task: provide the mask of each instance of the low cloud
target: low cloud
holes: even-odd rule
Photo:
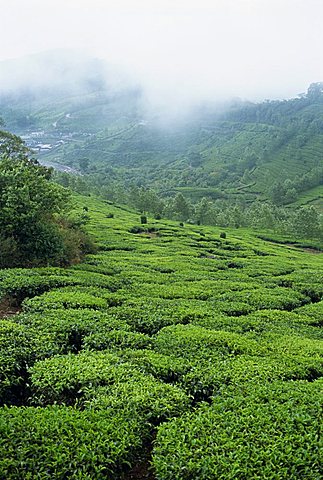
[[[35,0],[27,2],[12,0],[9,5],[2,6],[2,28],[0,35],[0,58],[19,57],[42,50],[70,49],[87,52],[88,57],[105,60],[110,67],[104,72],[108,82],[125,86],[134,84],[141,85],[145,93],[146,104],[157,109],[180,111],[205,101],[221,102],[234,97],[258,101],[268,98],[290,98],[305,90],[309,84],[323,79],[323,63],[321,49],[323,38],[321,23],[323,16],[323,2],[319,0],[246,0],[182,1],[172,2],[168,0],[149,2],[144,0],[130,1],[70,0],[67,4],[61,0],[42,2]],[[91,61],[82,62],[75,59],[71,62],[69,72],[60,70],[59,54],[55,62],[44,67],[28,61],[15,71],[17,62],[12,63],[12,72],[7,63],[6,74],[0,72],[0,89],[27,84],[38,86],[48,84],[53,81],[73,84],[73,73],[79,77],[85,76],[84,67],[91,69]],[[111,76],[112,70],[119,73]]]

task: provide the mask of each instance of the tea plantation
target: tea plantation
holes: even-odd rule
[[[323,336],[323,252],[265,241],[246,229],[227,229],[224,236],[220,229],[151,219],[142,226],[137,212],[89,197],[76,197],[76,209],[80,211],[86,206],[90,220],[87,228],[96,238],[99,253],[88,255],[82,263],[69,268],[0,269],[1,316],[0,321],[0,478],[16,480],[76,479],[237,480],[319,480],[323,477],[322,460]]]

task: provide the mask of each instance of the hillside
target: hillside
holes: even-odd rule
[[[70,268],[1,269],[0,370],[1,379],[0,452],[0,477],[14,479],[26,478],[59,479],[148,479],[165,480],[263,478],[270,480],[318,480],[321,476],[319,428],[321,421],[323,339],[322,334],[323,295],[322,253],[263,240],[248,230],[225,229],[226,236],[217,228],[181,225],[160,219],[140,226],[139,214],[125,207],[80,196],[75,199],[75,210],[83,213],[86,206],[89,221],[87,228],[96,238],[100,252],[87,256],[83,263]]]
[[[75,92],[71,91],[71,72],[65,90],[61,88],[43,89],[13,92],[9,95],[0,95],[0,115],[4,118],[7,128],[23,136],[44,163],[51,165],[63,165],[62,169],[97,175],[107,183],[112,179],[121,183],[142,185],[154,188],[165,196],[181,191],[195,201],[204,196],[250,202],[256,199],[270,199],[279,204],[289,204],[296,202],[312,203],[322,209],[322,190],[312,190],[323,185],[323,101],[322,84],[311,84],[307,93],[295,99],[280,101],[268,101],[257,104],[239,101],[223,104],[202,105],[191,109],[191,113],[178,119],[162,116],[148,108],[144,100],[144,94],[138,86],[128,86],[121,82],[116,85],[105,83],[101,65],[91,66],[92,77],[76,81]],[[274,186],[282,198],[275,198]]]

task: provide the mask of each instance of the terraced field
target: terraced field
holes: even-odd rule
[[[204,480],[219,479],[318,480],[322,478],[321,438],[323,380],[323,270],[322,253],[305,252],[295,246],[274,244],[258,238],[251,232],[238,229],[222,232],[217,228],[183,225],[159,219],[141,226],[139,215],[127,209],[86,197],[76,197],[76,210],[87,206],[90,219],[88,229],[97,239],[98,253],[88,256],[82,264],[69,268],[10,269],[0,271],[0,293],[2,300],[0,335],[1,414],[0,419],[0,477],[6,479],[111,479]]]

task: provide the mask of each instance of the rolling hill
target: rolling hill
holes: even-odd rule
[[[169,195],[179,191],[195,200],[204,196],[248,201],[270,199],[279,204],[302,203],[312,203],[322,210],[323,176],[323,84],[312,84],[306,93],[294,99],[281,101],[267,101],[257,104],[239,101],[229,103],[225,106],[213,104],[192,108],[190,114],[179,119],[168,121],[145,107],[144,94],[138,86],[120,82],[111,84],[106,80],[101,63],[89,62],[81,68],[68,64],[68,58],[63,58],[68,72],[65,89],[61,83],[52,88],[50,82],[35,91],[32,87],[0,95],[0,115],[5,121],[7,128],[21,135],[34,150],[42,162],[52,165],[61,164],[86,173],[95,173],[108,182],[111,176],[124,183],[153,187],[163,195]],[[73,67],[78,75],[73,91]],[[275,198],[274,185],[281,194],[281,198]]]

